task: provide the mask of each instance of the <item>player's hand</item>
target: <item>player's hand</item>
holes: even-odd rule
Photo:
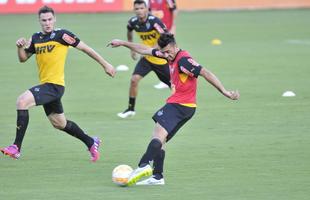
[[[138,54],[134,51],[131,51],[131,56],[133,60],[137,60],[139,58]]]
[[[105,69],[106,74],[107,74],[112,77],[114,77],[116,73],[116,71],[114,67],[110,64],[106,65],[104,69]]]
[[[16,45],[18,48],[22,48],[25,47],[28,43],[26,39],[24,38],[20,38],[16,41]]]
[[[237,90],[235,91],[224,91],[223,94],[224,95],[229,98],[233,100],[238,100],[240,96],[239,91]]]
[[[109,43],[108,43],[107,47],[111,46],[113,48],[118,47],[123,45],[123,41],[118,39],[114,39]]]

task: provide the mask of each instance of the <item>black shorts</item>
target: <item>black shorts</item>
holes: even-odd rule
[[[134,70],[133,75],[136,74],[137,74],[143,77],[147,75],[150,71],[154,71],[159,79],[170,87],[170,74],[169,67],[168,63],[163,65],[160,65],[154,64],[150,62],[143,57],[142,57],[136,65],[136,66]]]
[[[45,112],[47,116],[51,114],[51,113],[55,113],[59,114],[63,113],[63,107],[61,101],[61,97],[63,96],[64,92],[64,86],[59,85],[50,83],[43,83],[45,84],[38,85],[33,87],[29,89],[30,91],[33,95],[34,96],[36,105],[43,105]]]
[[[165,106],[160,109],[153,115],[152,119],[156,122],[157,122],[168,132],[167,141],[169,141],[184,124],[190,119],[191,119],[195,112],[196,108],[192,107],[189,107],[178,104],[172,103],[167,103]]]

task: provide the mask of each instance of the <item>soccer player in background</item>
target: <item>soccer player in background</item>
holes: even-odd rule
[[[61,98],[63,96],[65,87],[64,76],[64,67],[68,49],[71,46],[83,52],[99,63],[108,75],[113,77],[115,73],[113,66],[104,59],[93,49],[79,39],[76,35],[65,29],[54,29],[56,18],[53,9],[44,5],[38,12],[38,16],[41,27],[41,32],[34,33],[29,41],[24,38],[19,38],[16,42],[18,58],[20,62],[25,62],[34,54],[36,54],[40,83],[21,94],[17,100],[17,120],[16,135],[14,143],[7,147],[0,149],[2,153],[16,159],[20,157],[21,148],[23,140],[27,127],[29,119],[28,111],[31,107],[36,106],[43,105],[46,115],[51,123],[55,128],[65,132],[72,136],[77,138],[83,142],[87,147],[91,156],[91,161],[96,162],[100,156],[98,149],[101,141],[98,137],[90,137],[74,122],[67,119],[64,114]]]
[[[114,40],[110,43],[113,47],[124,46],[141,54],[146,55],[152,55],[158,57],[162,57],[167,59],[169,63],[171,80],[171,86],[172,94],[167,100],[165,105],[156,112],[153,116],[153,118],[155,125],[152,138],[144,154],[141,158],[137,169],[134,170],[130,176],[127,185],[129,186],[134,184],[144,176],[154,175],[147,179],[139,182],[136,185],[164,185],[163,169],[165,156],[164,144],[169,141],[186,122],[191,119],[195,112],[196,108],[196,98],[197,80],[198,76],[202,76],[205,80],[211,84],[220,92],[229,99],[236,100],[239,98],[239,91],[228,91],[214,74],[196,62],[187,51],[180,49],[176,44],[173,34],[165,33],[160,36],[158,43],[160,49],[156,49],[145,46],[142,45],[119,40]],[[154,169],[150,166],[152,160]]]
[[[176,23],[175,23],[177,15],[177,8],[175,0],[149,0],[149,7],[152,14],[162,20],[162,21],[166,26],[169,32],[175,35],[176,31]],[[169,86],[162,82],[161,82],[153,86],[157,89],[164,89],[169,87]]]
[[[134,6],[134,11],[136,15],[129,20],[127,27],[127,40],[132,43],[133,39],[133,32],[134,30],[142,41],[142,43],[150,47],[157,47],[157,41],[161,33],[166,32],[166,28],[164,24],[156,17],[150,14],[147,6],[145,0],[135,0],[133,4]],[[138,85],[141,79],[147,75],[151,71],[155,72],[157,76],[161,81],[170,86],[170,80],[169,67],[165,59],[155,57],[151,55],[147,55],[139,59],[137,64],[131,77],[129,92],[129,101],[127,109],[123,112],[116,114],[121,118],[126,118],[132,116],[136,114],[135,110],[136,98],[138,94]],[[131,57],[135,60],[137,59],[137,55],[135,51],[131,51]]]
[[[175,35],[176,31],[176,26],[175,22],[177,15],[177,8],[175,0],[149,0],[149,7],[152,14],[160,19],[166,26],[169,32]]]

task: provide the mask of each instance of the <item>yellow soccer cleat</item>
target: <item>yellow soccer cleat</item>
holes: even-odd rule
[[[128,179],[127,186],[129,186],[133,185],[143,177],[146,176],[151,176],[152,174],[153,169],[152,168],[148,163],[147,165],[143,167],[139,167],[133,171],[130,175]]]

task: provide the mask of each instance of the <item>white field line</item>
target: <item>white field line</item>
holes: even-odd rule
[[[310,39],[291,39],[284,41],[289,44],[298,45],[310,45]]]

